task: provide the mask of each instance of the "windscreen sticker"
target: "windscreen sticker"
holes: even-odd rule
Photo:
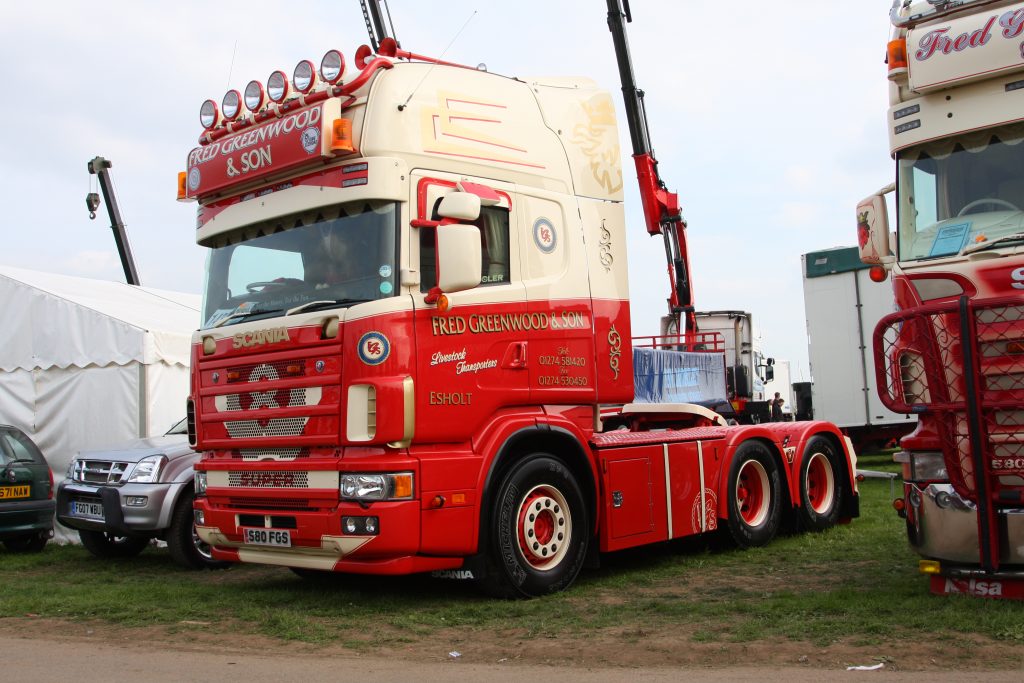
[[[956,224],[945,226],[938,231],[935,238],[929,256],[941,256],[959,253],[966,241],[971,224],[970,222]]]
[[[390,343],[387,337],[383,333],[376,331],[372,331],[364,334],[359,340],[357,352],[361,361],[368,365],[374,366],[383,363],[388,357],[390,353]]]
[[[379,276],[383,278],[390,278],[392,274],[393,270],[390,264],[382,264],[379,269]]]
[[[382,294],[388,295],[392,293],[393,287],[390,281],[384,281],[379,284],[379,289]]]

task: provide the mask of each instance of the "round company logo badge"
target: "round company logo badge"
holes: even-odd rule
[[[201,175],[198,167],[194,167],[189,170],[187,180],[189,189],[192,191],[196,191],[199,187],[201,180]]]
[[[320,139],[320,131],[318,127],[311,126],[302,131],[301,138],[301,143],[304,149],[308,154],[312,154],[318,150]]]
[[[390,343],[387,337],[382,333],[376,331],[372,331],[364,334],[359,340],[357,352],[361,361],[368,365],[374,366],[383,363],[388,357],[390,353]]]
[[[552,253],[555,249],[557,245],[557,235],[553,225],[547,218],[538,218],[534,224],[533,229],[533,237],[536,245],[540,251],[546,254]]]

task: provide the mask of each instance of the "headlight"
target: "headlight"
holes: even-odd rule
[[[343,499],[366,501],[393,500],[404,500],[411,499],[413,495],[413,475],[410,471],[402,473],[342,473],[340,480],[340,494]]]
[[[165,455],[155,455],[144,458],[137,463],[126,481],[129,483],[154,483],[159,481],[160,474],[168,459]]]
[[[207,472],[196,472],[194,476],[194,487],[196,496],[201,496],[206,494],[207,486]]]
[[[68,468],[65,475],[67,479],[72,480],[76,479],[75,473],[78,468],[79,461],[77,459],[73,459],[69,464]]]
[[[948,481],[949,477],[942,453],[938,452],[909,452],[911,476],[912,481]]]

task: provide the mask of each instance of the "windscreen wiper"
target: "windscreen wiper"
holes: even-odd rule
[[[305,303],[287,310],[285,314],[287,316],[302,312],[320,310],[337,306],[345,306],[368,302],[371,299],[355,299],[343,298],[332,300],[318,300]]]
[[[281,311],[283,309],[257,309],[259,310],[240,311],[232,313],[226,316],[213,325],[212,328],[217,328],[227,324],[228,321],[237,320],[242,320],[256,315],[276,313]]]
[[[964,248],[961,253],[965,255],[982,251],[1010,242],[1024,240],[1024,232],[1020,232],[1000,237],[990,241],[986,241],[971,245]]]

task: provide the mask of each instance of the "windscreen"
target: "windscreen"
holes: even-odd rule
[[[203,329],[249,320],[279,317],[291,311],[344,307],[395,295],[397,278],[397,206],[392,202],[361,202],[301,213],[251,226],[237,240],[212,248],[208,258],[203,304]]]
[[[1024,221],[1024,154],[1024,126],[1016,125],[926,144],[900,153],[898,158],[899,256],[900,261],[921,260],[955,255],[969,249],[1020,232]]]

